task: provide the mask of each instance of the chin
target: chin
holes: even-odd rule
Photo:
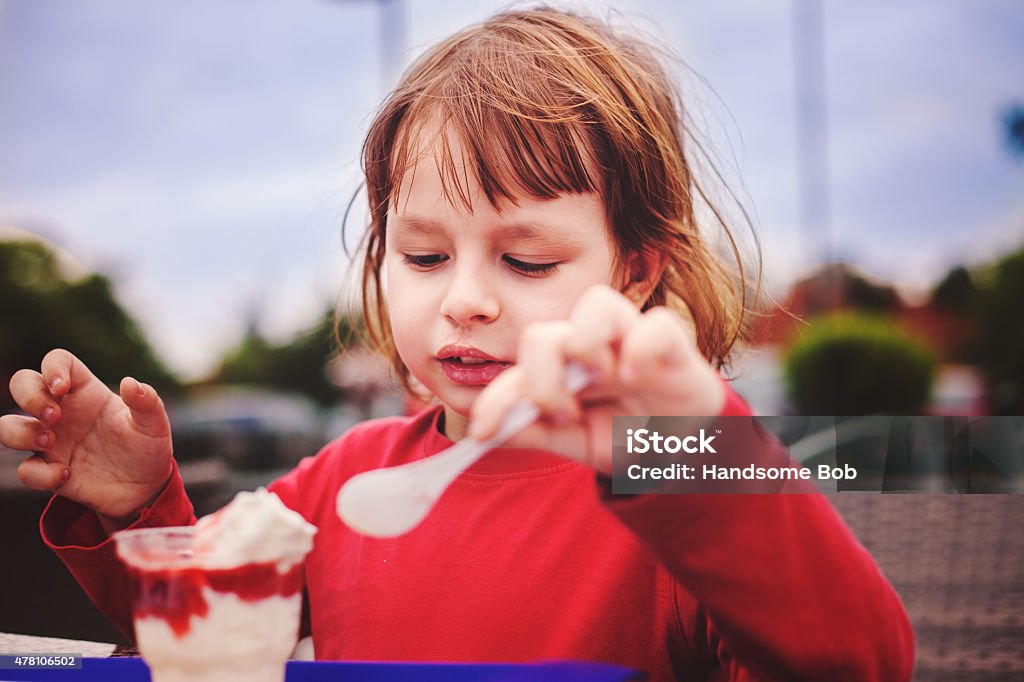
[[[430,386],[428,390],[448,408],[465,417],[469,416],[473,403],[486,386],[460,386],[448,384]]]
[[[473,403],[484,387],[473,387],[473,389],[466,387],[461,387],[456,390],[446,391],[441,397],[442,402],[448,407],[464,417],[469,417]]]

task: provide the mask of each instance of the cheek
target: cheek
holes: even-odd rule
[[[410,286],[401,276],[389,276],[386,280],[386,297],[389,320],[395,337],[404,334],[406,329],[413,327],[418,323],[417,318],[422,314],[425,307],[422,301],[417,301],[417,293],[422,296],[422,291]]]
[[[536,306],[552,319],[563,319],[569,315],[576,304],[587,290],[596,285],[605,285],[620,290],[618,279],[612,271],[612,263],[609,257],[602,253],[593,255],[572,267],[564,270],[561,277],[552,281],[551,285],[545,288],[544,294],[537,297]]]
[[[407,304],[406,288],[401,277],[393,275],[393,265],[389,263],[385,272],[384,283],[384,294],[389,322],[391,326],[393,336],[397,338],[402,332],[403,323],[408,323],[407,314],[404,309]]]
[[[409,278],[400,265],[396,271],[392,265],[385,278],[386,286],[387,313],[393,339],[399,355],[407,365],[421,355],[423,348],[430,345],[430,338],[427,332],[437,311],[438,305],[431,290],[421,279]]]
[[[581,273],[582,276],[558,279],[542,289],[534,286],[515,297],[515,305],[505,307],[506,311],[514,310],[517,326],[522,327],[531,323],[564,320],[568,319],[576,305],[586,291],[591,287],[598,284],[612,285],[611,277],[603,277],[598,273]]]
[[[423,325],[417,325],[415,320],[411,320],[401,309],[395,310],[389,308],[390,312],[391,330],[393,342],[398,355],[404,365],[415,375],[417,374],[417,359],[421,357],[425,346],[425,336],[421,333],[417,334],[416,329],[421,329]]]

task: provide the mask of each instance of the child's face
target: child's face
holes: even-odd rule
[[[405,178],[398,203],[389,208],[386,239],[386,293],[391,326],[399,355],[414,377],[446,405],[446,431],[451,438],[460,436],[473,400],[494,377],[515,362],[520,334],[529,323],[567,318],[585,289],[598,283],[619,287],[614,272],[614,249],[602,202],[597,194],[564,195],[550,201],[521,196],[517,205],[502,201],[496,211],[474,181],[470,187],[474,211],[447,202],[435,157],[427,154]],[[459,358],[476,359],[476,363],[461,362]],[[452,149],[455,159],[460,158],[459,149]]]

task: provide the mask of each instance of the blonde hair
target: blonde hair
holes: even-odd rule
[[[465,163],[491,204],[520,195],[551,199],[563,194],[597,192],[601,196],[617,250],[616,263],[625,263],[630,255],[657,253],[667,258],[667,265],[644,308],[668,305],[693,322],[700,352],[716,366],[724,365],[734,344],[744,336],[748,309],[747,278],[740,250],[722,216],[698,184],[684,150],[684,141],[696,144],[684,126],[679,96],[649,45],[621,35],[601,21],[560,10],[541,8],[497,14],[481,24],[467,28],[431,48],[411,66],[374,118],[362,150],[371,224],[363,238],[361,292],[364,330],[372,344],[389,359],[402,386],[411,391],[408,371],[398,355],[388,321],[382,282],[388,207],[397,200],[402,179],[417,161],[418,135],[426,122],[440,122],[439,165],[446,198],[471,210],[470,187],[450,149],[453,137],[464,146]],[[701,236],[695,215],[695,201],[703,201],[724,233],[738,268],[730,270]]]

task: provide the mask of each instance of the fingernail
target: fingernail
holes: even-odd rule
[[[36,436],[36,442],[39,447],[46,449],[49,445],[49,434],[45,433],[41,433]]]
[[[65,481],[69,479],[70,475],[70,469],[66,467],[65,467],[62,472],[61,477],[63,481]]]
[[[46,406],[42,411],[42,417],[44,421],[49,422],[53,418],[55,411],[52,406]]]
[[[58,377],[52,380],[50,387],[51,392],[55,392],[59,390],[59,389],[63,384],[63,379]]]

